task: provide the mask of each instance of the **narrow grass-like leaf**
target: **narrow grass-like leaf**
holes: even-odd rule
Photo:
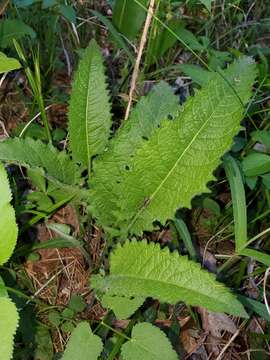
[[[8,360],[12,359],[13,349],[13,342],[16,331],[18,324],[19,319],[17,310],[15,304],[7,297],[0,297],[0,339],[1,337],[0,346],[0,352],[1,360]]]
[[[91,281],[92,287],[111,296],[142,297],[151,297],[167,303],[174,304],[180,301],[183,301],[190,305],[207,307],[210,310],[218,312],[226,312],[233,315],[246,317],[246,313],[242,305],[230,291],[222,284],[216,281],[214,275],[200,268],[200,265],[187,259],[187,257],[181,256],[176,252],[170,253],[168,248],[161,250],[159,244],[132,241],[132,242],[127,241],[123,246],[119,246],[111,256],[110,269],[110,275],[102,279],[98,276],[92,276]]]
[[[136,360],[140,359],[147,360],[177,360],[178,356],[173,349],[171,344],[165,334],[158,328],[149,323],[140,323],[135,326],[132,330],[132,339],[125,343],[122,347],[121,354],[124,360]]]
[[[175,218],[174,222],[177,230],[178,231],[180,236],[184,243],[186,248],[188,251],[192,259],[195,260],[197,259],[197,254],[195,249],[193,245],[191,237],[187,227],[184,221],[180,218]]]
[[[63,356],[60,360],[73,360],[77,359],[82,360],[97,360],[102,350],[102,343],[101,339],[97,336],[93,334],[88,323],[86,322],[81,322],[75,329],[72,333]]]
[[[260,302],[242,295],[238,295],[238,298],[244,306],[245,306],[256,313],[262,318],[266,320],[266,321],[270,323],[270,316],[265,305],[265,304],[260,303]]]
[[[0,162],[0,187],[1,191],[0,204],[0,259],[0,266],[7,262],[12,254],[16,244],[18,231],[16,222],[15,213],[13,208],[10,203],[12,197],[7,176],[4,166]]]
[[[74,160],[80,163],[86,167],[90,174],[91,166],[91,158],[103,151],[107,143],[109,137],[111,124],[111,119],[109,98],[105,79],[103,61],[101,52],[96,42],[93,39],[85,50],[83,57],[79,64],[73,83],[69,109],[69,127],[70,147]]]
[[[139,149],[131,160],[127,159],[126,166],[129,170],[122,180],[122,193],[119,201],[121,210],[119,216],[119,226],[132,233],[141,234],[143,230],[151,231],[156,227],[152,224],[157,221],[163,225],[169,219],[173,219],[176,209],[182,207],[190,207],[191,199],[196,195],[210,190],[206,187],[207,182],[214,180],[213,172],[220,162],[220,158],[231,146],[233,138],[239,130],[244,111],[242,103],[247,103],[251,95],[252,84],[255,78],[256,70],[254,62],[249,58],[244,57],[234,63],[223,74],[226,81],[217,73],[209,83],[209,84],[186,102],[182,114],[173,121],[164,121],[149,140]]]
[[[1,142],[0,143],[0,160],[2,160],[30,168],[34,169],[41,168],[45,170],[45,175],[64,184],[73,185],[79,182],[80,178],[80,172],[79,168],[68,156],[64,151],[60,152],[50,144],[47,145],[38,140],[37,141],[27,137],[28,138],[9,138]]]
[[[261,262],[261,263],[266,265],[266,266],[270,267],[270,255],[260,251],[248,248],[244,248],[246,249],[241,249],[239,252],[240,255],[247,256],[252,258],[256,260],[257,261]]]
[[[229,181],[232,199],[234,220],[235,244],[237,253],[246,246],[247,238],[247,217],[246,204],[245,191],[244,187],[241,173],[239,168],[235,160],[230,156],[226,155],[223,162],[226,174]]]

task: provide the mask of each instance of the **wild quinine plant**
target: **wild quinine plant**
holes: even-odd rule
[[[163,249],[157,244],[136,240],[133,236],[143,237],[144,231],[151,231],[165,225],[168,220],[173,219],[177,208],[190,207],[191,199],[196,195],[208,191],[207,182],[215,180],[213,173],[221,161],[222,155],[230,149],[234,136],[238,133],[244,112],[244,106],[248,103],[256,73],[256,66],[251,58],[241,57],[226,69],[213,74],[208,84],[189,98],[181,108],[169,85],[162,81],[146,96],[141,98],[132,111],[129,119],[121,125],[115,134],[111,135],[112,117],[101,52],[94,40],[86,50],[75,75],[69,110],[69,150],[60,151],[51,144],[47,144],[28,138],[10,138],[0,143],[0,159],[8,163],[19,164],[44,177],[57,188],[62,189],[73,201],[86,203],[90,214],[105,233],[122,240],[111,255],[109,276],[96,275],[91,277],[91,285],[104,306],[113,310],[116,316],[122,319],[130,317],[143,303],[148,296],[160,301],[173,304],[181,301],[194,306],[203,306],[210,310],[246,317],[245,309],[232,292],[196,263],[175,252],[171,253],[168,248]],[[122,346],[122,357],[127,360],[138,359],[178,359],[177,355],[162,330],[147,323],[141,323],[134,326],[130,340]],[[87,323],[81,323],[73,332],[64,355],[65,360],[74,359],[74,353],[82,359],[97,359],[102,350],[102,344],[99,338],[93,334]]]
[[[0,267],[8,261],[12,254],[15,247],[18,233],[15,216],[15,212],[10,203],[12,198],[7,175],[3,165],[0,162],[0,186],[1,190],[0,205],[0,230],[1,228],[0,237]],[[1,358],[4,360],[12,358],[13,344],[13,338],[15,334],[18,323],[18,313],[15,304],[11,301],[5,288],[5,285],[0,275],[0,329],[1,343],[0,348]]]

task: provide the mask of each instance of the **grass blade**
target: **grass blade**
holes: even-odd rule
[[[223,162],[226,174],[229,181],[232,199],[233,207],[234,222],[235,240],[235,244],[237,253],[240,253],[243,248],[245,248],[247,241],[247,220],[246,203],[245,192],[241,173],[239,168],[236,162],[230,155],[226,155]]]
[[[177,230],[179,234],[185,245],[185,246],[189,253],[191,258],[194,260],[198,259],[197,258],[197,254],[192,242],[192,240],[188,229],[185,223],[182,219],[178,218],[175,218],[174,222]]]

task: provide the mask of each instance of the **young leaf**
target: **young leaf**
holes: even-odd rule
[[[17,310],[15,304],[7,297],[0,297],[0,337],[1,339],[0,344],[0,348],[1,360],[9,360],[12,358],[13,348],[13,341],[16,331],[18,324],[19,319]]]
[[[194,196],[203,192],[210,192],[206,186],[207,182],[214,180],[213,171],[219,165],[221,156],[230,148],[233,138],[240,129],[240,121],[243,115],[243,106],[251,96],[251,87],[255,77],[256,69],[254,62],[249,58],[243,57],[228,68],[223,74],[226,82],[220,74],[216,74],[206,87],[201,90],[192,98],[187,101],[182,114],[173,121],[164,121],[151,138],[141,147],[130,161],[126,160],[126,165],[129,169],[122,181],[122,192],[119,201],[121,208],[119,216],[119,223],[122,228],[127,227],[128,232],[140,234],[144,230],[153,230],[153,221],[159,221],[162,225],[169,219],[173,218],[177,208],[184,207],[190,207],[190,201]]]
[[[17,69],[19,69],[21,66],[18,60],[16,59],[7,57],[4,53],[0,52],[0,74],[3,73],[11,71]]]
[[[90,174],[91,162],[91,158],[103,151],[107,143],[110,132],[111,120],[110,107],[108,93],[106,86],[102,56],[99,47],[93,39],[86,49],[83,57],[79,64],[79,67],[75,75],[69,109],[69,127],[70,147],[74,160],[87,167]]]
[[[59,181],[64,184],[73,185],[79,181],[80,177],[80,173],[79,169],[74,162],[72,162],[64,151],[60,152],[50,144],[47,145],[38,140],[36,141],[30,138],[21,139],[23,138],[8,138],[0,143],[0,160],[2,160],[18,164],[32,169],[43,168],[47,176],[53,180]]]
[[[7,175],[4,168],[3,164],[0,163],[0,187],[1,191],[0,204],[0,230],[1,228],[0,237],[0,266],[7,262],[12,254],[16,244],[18,231],[16,222],[15,213],[13,208],[10,203],[12,197],[11,192],[9,186]]]
[[[149,323],[140,323],[135,326],[132,330],[132,339],[125,343],[122,347],[121,353],[123,357],[123,360],[136,360],[140,359],[147,360],[177,360],[178,356],[173,349],[171,344],[165,334],[158,328]]]
[[[76,359],[85,360],[97,360],[102,350],[102,343],[101,339],[97,336],[93,334],[88,323],[86,322],[81,322],[75,329],[72,333],[63,356],[60,360],[72,360]]]
[[[131,114],[130,118],[118,131],[116,135],[109,143],[108,150],[94,160],[93,165],[93,175],[91,181],[89,200],[91,207],[92,213],[97,219],[100,224],[104,226],[115,226],[116,222],[116,215],[118,203],[123,191],[121,181],[125,173],[129,170],[126,168],[127,160],[133,156],[138,148],[150,138],[162,120],[169,116],[173,117],[179,110],[178,98],[173,93],[172,89],[166,83],[162,82],[154,87],[146,97],[141,98],[139,102]]]
[[[242,305],[230,291],[220,283],[216,281],[214,275],[200,268],[200,265],[187,259],[187,257],[181,256],[176,252],[170,253],[168,248],[161,250],[159,245],[153,243],[147,244],[146,241],[138,242],[134,241],[132,242],[126,242],[123,246],[119,246],[111,256],[110,271],[110,275],[101,280],[99,276],[91,278],[92,287],[111,296],[142,297],[152,297],[171,304],[183,301],[190,305],[197,306],[202,306],[216,312],[226,312],[233,315],[246,317],[246,313]]]

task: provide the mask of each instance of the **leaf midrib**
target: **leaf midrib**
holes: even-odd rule
[[[88,177],[90,177],[91,169],[91,164],[90,159],[91,161],[90,150],[89,135],[88,116],[89,103],[90,87],[91,76],[90,76],[92,65],[93,59],[90,59],[88,75],[87,97],[86,100],[85,119],[85,123],[86,133],[85,131],[86,137],[86,141],[87,157],[87,161]],[[93,56],[94,57],[95,53]]]
[[[180,286],[176,284],[166,281],[154,279],[139,276],[127,275],[123,275],[119,274],[117,275],[111,275],[108,277],[114,279],[119,280],[124,279],[124,278],[131,281],[135,279],[143,282],[148,281],[153,282],[159,284],[160,287],[168,286],[176,288],[178,290],[191,291],[198,294],[208,298],[211,301],[217,301],[221,304],[224,304],[227,308],[228,304],[224,302],[223,302],[219,299],[212,297],[210,297],[208,293],[206,294],[205,294],[201,292],[195,290],[197,289],[186,287]],[[180,298],[179,301],[181,300]]]
[[[190,148],[194,142],[212,118],[214,115],[217,109],[224,100],[224,98],[222,98],[214,109],[210,116],[209,116],[205,122],[199,129],[195,135],[183,151],[166,176],[161,182],[159,186],[156,189],[149,197],[146,206],[141,207],[132,220],[128,227],[128,231],[129,231],[137,220],[141,213],[148,207],[152,204],[152,201],[171,175],[174,171],[175,169],[186,153]]]

